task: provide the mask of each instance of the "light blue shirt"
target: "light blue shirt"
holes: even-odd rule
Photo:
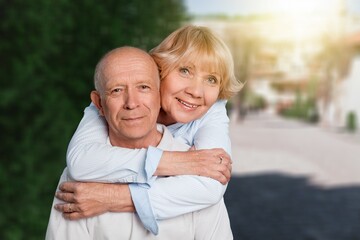
[[[157,220],[170,218],[205,208],[219,202],[227,188],[217,181],[210,178],[197,176],[177,176],[165,178],[157,178],[153,176],[161,157],[162,153],[161,149],[151,147],[147,149],[129,149],[114,147],[104,144],[107,134],[107,127],[104,119],[100,117],[95,107],[91,104],[86,110],[83,118],[68,147],[67,162],[70,175],[76,180],[83,181],[126,182],[130,183],[130,189],[137,213],[145,227],[156,235],[158,231]],[[226,113],[226,101],[222,100],[215,103],[203,117],[187,124],[178,123],[168,126],[175,139],[198,149],[222,148],[230,154],[231,148],[228,130],[229,120]]]

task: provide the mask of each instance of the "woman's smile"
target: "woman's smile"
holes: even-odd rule
[[[200,105],[190,103],[182,100],[178,98],[176,98],[177,101],[186,108],[191,109],[195,109],[199,107]]]

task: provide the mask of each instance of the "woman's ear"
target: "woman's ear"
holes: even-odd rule
[[[90,97],[92,101],[92,102],[98,109],[99,110],[99,114],[102,116],[104,116],[103,108],[101,102],[101,97],[99,93],[99,92],[94,90],[94,91],[91,92]]]

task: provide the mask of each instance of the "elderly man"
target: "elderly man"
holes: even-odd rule
[[[91,92],[91,98],[93,102],[107,121],[109,129],[109,135],[108,144],[126,148],[145,148],[149,146],[156,146],[162,149],[172,151],[188,151],[189,146],[176,142],[165,126],[155,124],[160,108],[159,86],[160,82],[157,67],[152,58],[144,51],[130,47],[123,47],[111,51],[102,58],[97,67],[96,74],[100,74],[101,82],[96,83],[96,91]],[[122,209],[118,209],[115,203],[112,207],[110,199],[108,210],[112,211],[95,217],[73,221],[64,219],[61,213],[52,208],[50,219],[45,239],[159,239],[232,239],[232,235],[229,221],[224,203],[221,201],[217,204],[202,210],[186,214],[159,222],[159,233],[155,236],[144,228],[138,217],[134,212],[134,206],[131,200],[124,198]],[[60,179],[60,183],[71,180],[68,175],[66,168]],[[126,185],[117,184],[113,186],[128,189]],[[61,201],[55,198],[53,206]],[[116,196],[117,201],[123,197]],[[119,211],[123,213],[114,213]]]

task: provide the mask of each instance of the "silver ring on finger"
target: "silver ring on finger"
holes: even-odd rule
[[[68,210],[69,212],[73,212],[72,206],[69,202],[68,206]]]

